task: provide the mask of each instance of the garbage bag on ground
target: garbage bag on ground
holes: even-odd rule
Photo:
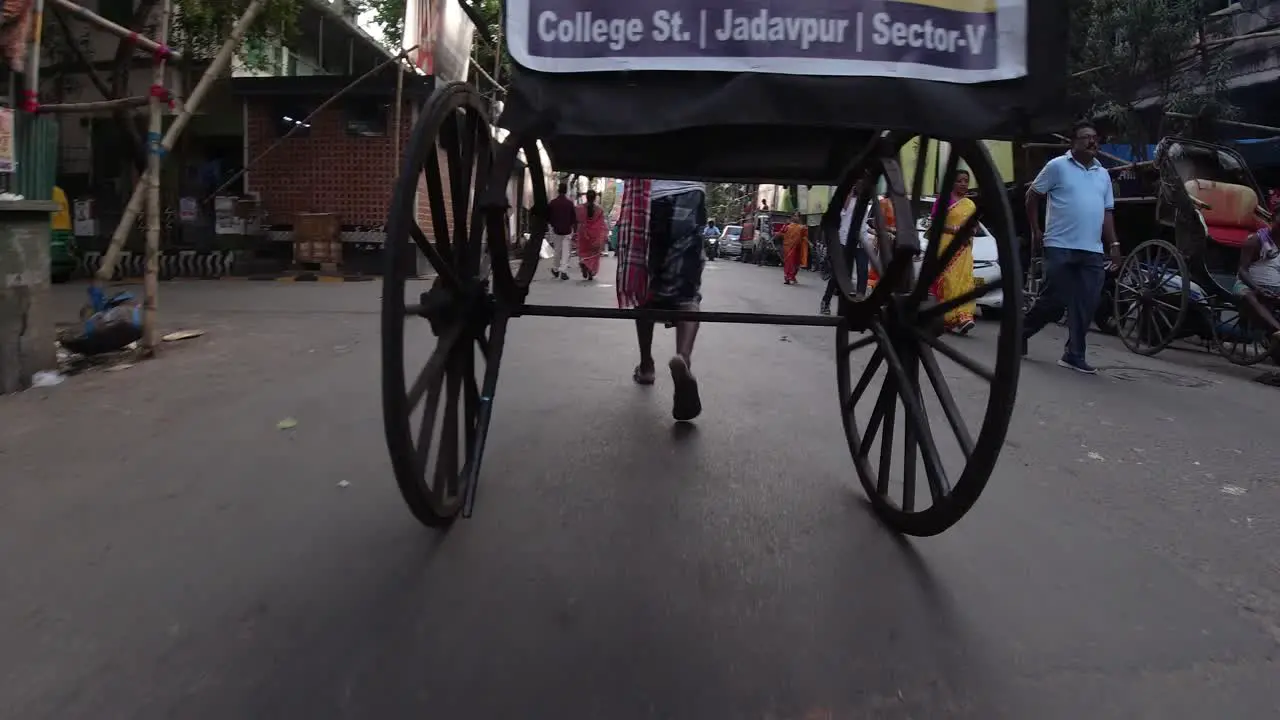
[[[60,334],[59,341],[67,351],[88,356],[121,350],[142,337],[142,313],[132,294],[124,292],[107,299],[99,288],[90,288],[90,304],[86,309],[90,311],[79,326],[66,329]]]

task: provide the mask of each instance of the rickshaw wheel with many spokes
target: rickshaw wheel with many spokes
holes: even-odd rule
[[[844,323],[838,328],[836,352],[841,417],[858,478],[877,514],[892,528],[909,536],[937,535],[959,521],[978,499],[995,467],[1013,412],[1020,365],[1022,283],[1011,212],[996,168],[981,142],[953,141],[943,187],[951,187],[962,157],[979,188],[996,188],[945,248],[941,244],[945,215],[932,218],[918,276],[914,264],[915,215],[909,198],[921,198],[924,162],[918,164],[909,195],[897,157],[911,136],[888,137],[884,151],[854,169],[839,188],[831,206],[838,209],[855,181],[864,178],[854,221],[871,212],[876,219],[879,284],[866,299],[854,299],[847,272],[837,272]],[[1002,277],[998,284],[976,288],[940,303],[928,294],[934,278],[971,244],[979,215],[994,235]],[[993,291],[1002,293],[1003,306],[1016,311],[1001,313],[994,359],[978,359],[945,338],[942,328],[944,314]],[[875,200],[875,187],[882,178],[895,213],[896,237],[885,232],[886,219]],[[848,268],[845,252],[832,236],[835,216],[829,213],[823,222],[835,267]],[[979,414],[960,407],[977,393],[979,384],[989,389]],[[862,349],[872,350],[864,366],[855,370],[852,354]],[[898,447],[895,423],[902,422],[900,464],[893,463]],[[917,473],[922,468],[927,491],[917,494]],[[927,157],[930,141],[923,137],[917,157]],[[946,421],[934,428],[930,415]],[[866,333],[854,340],[852,330]],[[976,419],[977,433],[969,430]]]
[[[399,489],[414,516],[428,527],[448,527],[461,511],[482,450],[506,326],[505,317],[494,315],[490,291],[484,216],[479,207],[494,165],[494,144],[483,98],[464,85],[448,85],[433,93],[412,132],[389,212],[382,305],[382,391],[386,439]],[[405,326],[426,320],[435,336],[435,344],[410,347]],[[418,255],[426,258],[436,276],[429,286],[415,287]],[[430,215],[428,228],[419,227],[415,208],[422,183]],[[429,357],[412,379],[406,376],[406,354],[418,351]],[[505,244],[505,235],[489,236],[495,244]]]
[[[1138,245],[1125,259],[1116,278],[1113,302],[1117,333],[1126,347],[1135,353],[1149,356],[1157,354],[1180,337],[1187,316],[1190,297],[1190,281],[1186,261],[1175,246],[1165,240],[1153,239]]]

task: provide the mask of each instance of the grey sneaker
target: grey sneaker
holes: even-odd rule
[[[1083,374],[1093,375],[1097,374],[1097,370],[1093,367],[1083,360],[1077,361],[1070,360],[1064,357],[1058,360],[1058,366],[1070,369]]]

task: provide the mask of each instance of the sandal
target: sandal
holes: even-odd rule
[[[653,385],[656,379],[656,372],[654,368],[644,368],[643,365],[637,365],[633,372],[633,380],[636,384],[643,385]]]

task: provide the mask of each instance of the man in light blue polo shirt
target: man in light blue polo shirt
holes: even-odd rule
[[[1070,151],[1046,164],[1026,194],[1026,211],[1031,230],[1033,251],[1043,242],[1046,286],[1036,303],[1025,315],[1022,352],[1027,355],[1027,341],[1049,323],[1056,322],[1066,311],[1069,337],[1059,365],[1085,374],[1095,374],[1096,370],[1085,360],[1086,335],[1101,296],[1108,256],[1117,265],[1121,259],[1113,219],[1114,199],[1110,175],[1096,160],[1099,139],[1096,129],[1089,122],[1080,122],[1073,127]],[[1046,228],[1041,230],[1039,211],[1040,198],[1047,198]]]

